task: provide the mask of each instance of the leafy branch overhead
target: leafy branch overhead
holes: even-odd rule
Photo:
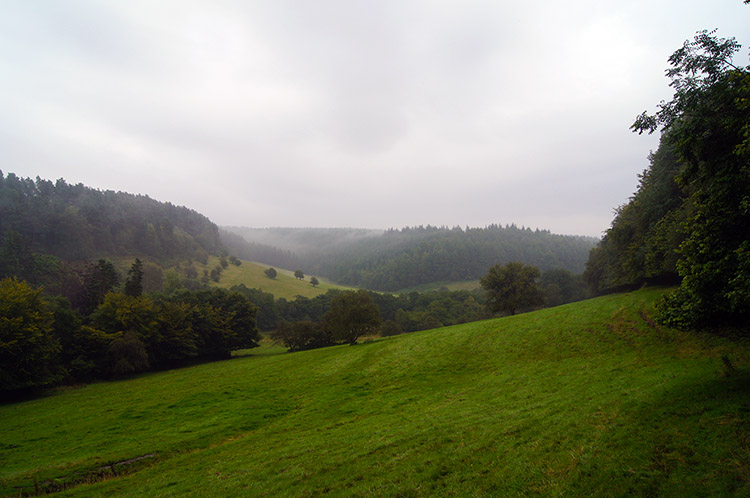
[[[741,46],[734,37],[728,39],[714,37],[716,30],[709,31],[704,30],[696,34],[693,41],[685,41],[682,47],[673,53],[669,58],[670,68],[664,71],[671,80],[670,86],[676,90],[671,101],[667,102],[662,101],[658,106],[659,110],[654,115],[645,111],[637,117],[630,129],[641,134],[645,132],[652,133],[658,128],[666,130],[689,109],[698,103],[707,88],[730,75],[732,70],[739,73],[746,70],[733,64],[733,56],[740,50]]]

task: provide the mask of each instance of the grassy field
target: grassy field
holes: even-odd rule
[[[417,292],[422,293],[436,291],[443,289],[446,289],[452,291],[458,291],[462,290],[471,291],[481,288],[479,280],[468,280],[466,281],[440,282],[436,282],[408,288],[397,291],[396,294],[404,294],[412,292]]]
[[[0,491],[9,497],[57,486],[63,496],[379,496],[420,497],[445,496],[657,496],[750,496],[750,346],[746,342],[657,328],[648,315],[659,290],[646,290],[624,295],[614,295],[516,316],[415,333],[361,344],[288,354],[268,346],[232,360],[62,390],[46,398],[0,406]],[[725,355],[735,367],[730,374],[721,357]]]
[[[218,283],[211,281],[210,284],[219,287],[228,289],[235,285],[244,284],[250,288],[257,288],[274,295],[276,299],[280,298],[293,299],[298,295],[311,298],[324,293],[331,289],[349,289],[349,288],[336,285],[321,277],[317,277],[320,284],[314,287],[310,283],[311,275],[305,275],[304,280],[295,279],[293,271],[277,268],[277,278],[271,279],[263,273],[269,266],[253,262],[243,261],[241,266],[230,265],[222,272]],[[205,267],[209,269],[216,267],[220,261],[217,257],[210,257],[208,263]],[[203,269],[204,265],[197,263],[196,267]]]

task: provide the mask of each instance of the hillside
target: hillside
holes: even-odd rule
[[[46,398],[0,406],[3,440],[0,449],[0,490],[5,496],[68,486],[65,496],[320,496],[387,496],[610,495],[721,496],[750,494],[750,436],[749,415],[750,346],[744,342],[659,328],[648,317],[660,290],[646,290],[624,295],[612,295],[532,313],[399,336],[355,346],[343,346],[290,354],[259,353],[226,361],[60,391]],[[730,372],[721,359],[725,354],[735,370]]]
[[[483,228],[416,227],[384,231],[349,229],[303,229],[283,228],[253,229],[238,227],[223,227],[222,238],[232,252],[244,258],[284,267],[297,266],[309,272],[324,276],[340,284],[384,291],[396,291],[428,284],[477,280],[486,274],[491,266],[517,260],[538,267],[543,271],[561,268],[576,274],[582,274],[589,252],[597,242],[595,238],[554,234],[544,230],[533,230],[513,225],[504,226],[493,225]]]
[[[230,265],[222,271],[219,283],[210,281],[208,285],[229,289],[234,286],[243,284],[249,288],[255,288],[273,294],[275,298],[294,299],[297,295],[310,298],[323,294],[332,289],[345,289],[346,287],[336,285],[327,281],[321,277],[317,277],[320,283],[316,286],[311,286],[309,274],[302,280],[295,278],[293,270],[277,268],[277,278],[271,279],[263,273],[269,266],[244,260],[240,266]],[[195,264],[199,268],[214,268],[218,262],[218,258],[210,257],[207,265]]]
[[[188,208],[157,201],[146,196],[110,191],[97,190],[80,184],[72,185],[60,179],[53,183],[49,180],[20,178],[11,172],[5,177],[0,170],[0,237],[7,237],[8,232],[18,233],[32,252],[52,255],[62,259],[80,261],[94,258],[124,256],[146,257],[161,261],[191,258],[203,258],[210,254],[217,254],[223,249],[217,226],[204,216]]]

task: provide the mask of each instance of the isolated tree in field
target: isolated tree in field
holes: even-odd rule
[[[491,312],[504,312],[513,316],[517,311],[544,304],[544,296],[536,280],[542,275],[539,268],[517,262],[511,262],[504,266],[498,264],[489,269],[489,273],[480,280],[480,284],[487,292],[487,305]]]
[[[277,272],[272,266],[264,271],[264,274],[268,277],[272,279],[276,278],[277,274]]]
[[[318,284],[319,286],[319,281],[315,276],[311,277],[310,282],[313,287],[316,287]]]
[[[299,270],[295,270],[294,274],[295,278],[302,280],[304,279],[304,275],[303,271],[298,269]]]
[[[125,294],[134,297],[139,297],[142,293],[142,288],[143,272],[141,260],[136,257],[135,261],[128,272],[128,276],[125,283]]]
[[[323,317],[324,329],[330,331],[335,340],[352,345],[356,344],[358,338],[379,328],[381,322],[379,309],[368,292],[363,290],[342,292],[332,298],[329,310]]]

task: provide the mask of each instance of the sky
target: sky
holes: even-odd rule
[[[534,2],[495,0],[205,0],[38,0],[3,0],[0,12],[0,171],[20,176],[81,183],[94,188],[137,193],[196,210],[221,226],[398,228],[419,225],[482,227],[496,222],[550,230],[554,233],[601,236],[611,223],[614,209],[629,200],[659,135],[636,135],[628,129],[637,115],[672,97],[665,72],[669,55],[700,30],[717,28],[720,37],[734,37],[744,46],[734,61],[747,66],[750,41],[750,7],[739,0],[541,0]]]

